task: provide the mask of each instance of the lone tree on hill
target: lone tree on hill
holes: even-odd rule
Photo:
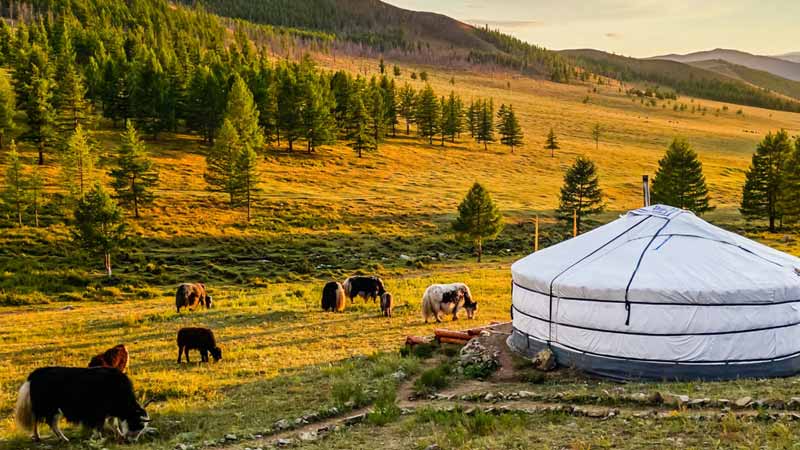
[[[601,125],[597,122],[592,129],[592,137],[595,141],[596,145],[596,150],[599,150],[599,141],[601,138],[603,130],[602,131]]]
[[[554,151],[560,149],[560,147],[553,129],[551,128],[546,139],[546,143],[544,148],[551,151],[551,157],[554,157]]]
[[[782,218],[782,196],[785,185],[786,164],[791,152],[791,144],[789,136],[785,129],[774,134],[770,132],[758,145],[750,166],[746,174],[740,211],[746,218],[757,219],[766,218],[769,222],[769,231],[776,231],[776,222]]]
[[[580,155],[565,173],[564,182],[561,191],[560,204],[556,212],[559,219],[571,224],[574,216],[576,217],[576,230],[580,233],[583,218],[603,211],[602,192],[599,186],[597,170],[594,162]]]
[[[699,160],[697,154],[685,140],[675,139],[670,145],[665,155],[659,162],[659,167],[653,180],[652,191],[651,195],[654,203],[660,203],[690,210],[699,214],[709,211],[713,209],[709,204],[709,194],[702,168],[702,164]]]
[[[136,219],[140,217],[139,211],[140,207],[151,205],[154,199],[153,189],[158,181],[158,173],[154,167],[154,162],[150,157],[133,124],[129,120],[126,125],[126,130],[122,136],[122,144],[116,159],[117,167],[109,172],[113,179],[112,185],[116,193],[116,198],[122,206],[132,208]]]
[[[126,227],[123,221],[121,212],[114,201],[104,189],[99,184],[95,184],[94,188],[88,191],[85,197],[80,200],[75,211],[75,229],[73,234],[74,238],[80,245],[84,249],[91,253],[102,255],[107,276],[111,277],[112,271],[111,256],[122,244],[125,238]]]
[[[72,196],[78,199],[82,199],[89,188],[94,182],[95,178],[95,165],[97,161],[97,155],[89,140],[89,137],[80,124],[75,131],[67,141],[65,147],[60,154],[61,168],[61,176],[63,181],[67,186]]]
[[[510,147],[512,154],[515,148],[516,147],[523,145],[523,135],[521,127],[511,104],[507,108],[503,103],[498,113],[498,118],[500,122],[499,126],[500,140],[501,143]]]
[[[10,212],[15,216],[18,228],[23,226],[23,214],[28,200],[27,185],[23,172],[23,168],[14,142],[12,140],[6,161],[7,165],[4,182],[4,186],[1,198],[6,210]]]
[[[503,230],[503,219],[501,213],[488,192],[482,185],[475,182],[458,208],[459,214],[451,226],[459,239],[473,244],[477,254],[477,262],[481,261],[483,251],[482,240],[495,238]]]
[[[15,112],[16,104],[15,94],[8,77],[4,72],[0,72],[0,149],[4,148],[4,137],[8,136],[14,129],[14,122],[13,120]]]

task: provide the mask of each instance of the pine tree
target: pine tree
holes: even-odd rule
[[[448,134],[448,121],[450,114],[449,108],[449,104],[446,100],[444,96],[441,96],[439,102],[440,116],[438,120],[439,124],[440,144],[443,147],[445,143],[445,139]]]
[[[560,149],[560,147],[553,129],[551,128],[546,139],[546,143],[544,148],[551,151],[551,157],[554,157],[554,151]]]
[[[499,132],[501,136],[500,141],[502,144],[510,147],[512,154],[516,147],[523,145],[523,133],[515,113],[512,105],[507,106],[502,105],[498,113],[498,118],[500,122],[499,127]]]
[[[790,221],[796,223],[800,220],[800,136],[795,136],[794,149],[788,159],[786,174],[784,178],[784,183],[781,208],[786,218]]]
[[[433,138],[439,133],[440,115],[440,108],[439,101],[430,85],[426,85],[424,89],[419,92],[416,102],[415,121],[417,125],[418,132],[420,136],[429,140],[429,144],[433,144]]]
[[[225,92],[215,73],[205,65],[196,69],[193,74],[188,89],[186,103],[186,126],[191,130],[198,132],[208,144],[213,144],[216,133],[221,124],[225,109]]]
[[[392,137],[396,137],[396,127],[399,122],[398,117],[398,108],[396,87],[394,81],[383,75],[380,82],[380,88],[383,95],[384,113],[386,125],[388,128],[390,125],[392,132]]]
[[[153,189],[158,181],[158,174],[154,167],[154,162],[150,157],[133,124],[129,120],[122,136],[122,144],[116,156],[116,168],[109,172],[113,179],[112,185],[116,193],[115,197],[120,205],[133,209],[135,219],[140,217],[140,208],[151,205],[154,199]]]
[[[23,212],[26,208],[28,200],[27,183],[23,171],[23,167],[18,153],[14,141],[12,141],[6,159],[7,166],[5,176],[3,189],[1,198],[6,210],[12,212],[18,227],[23,227]]]
[[[304,134],[307,144],[307,149],[310,154],[319,146],[334,143],[336,138],[336,124],[332,112],[334,104],[333,95],[324,79],[319,79],[315,77],[308,77],[304,83],[305,106],[302,116]]]
[[[234,207],[238,201],[239,185],[240,181],[237,164],[241,147],[238,134],[231,121],[225,118],[221,127],[214,144],[206,156],[206,170],[204,176],[209,190],[213,192],[219,192],[227,194],[229,198],[229,206]]]
[[[60,153],[61,173],[61,180],[67,187],[71,195],[78,200],[82,199],[89,188],[95,181],[95,175],[94,170],[97,160],[97,155],[89,140],[89,137],[80,124],[67,141],[65,146]]]
[[[746,174],[740,211],[746,218],[757,219],[766,218],[769,222],[769,230],[773,232],[776,230],[776,221],[782,218],[782,191],[785,185],[786,167],[787,161],[791,154],[791,144],[789,136],[785,129],[775,133],[769,133],[758,145],[750,166]]]
[[[259,112],[255,104],[252,94],[243,79],[238,75],[236,75],[228,97],[225,118],[230,121],[236,132],[238,139],[238,144],[244,147],[248,147],[258,152],[264,147],[264,136],[258,122],[259,116]]]
[[[376,146],[369,128],[370,119],[366,108],[360,95],[356,94],[352,99],[351,108],[349,111],[348,124],[348,132],[347,136],[348,144],[357,154],[360,159],[365,151],[375,150]]]
[[[279,129],[287,141],[289,146],[289,151],[293,151],[293,143],[303,135],[303,121],[302,112],[304,108],[303,99],[300,83],[297,77],[296,70],[287,67],[283,67],[280,72],[280,84],[278,90],[278,117]]]
[[[246,146],[242,148],[237,157],[236,166],[237,187],[239,191],[240,202],[246,206],[247,216],[247,221],[251,221],[251,212],[254,194],[261,190],[258,188],[260,176],[257,165],[258,161],[258,157],[256,153],[252,148]]]
[[[459,214],[452,224],[453,229],[458,237],[473,244],[477,254],[477,261],[480,262],[483,252],[483,241],[497,236],[503,230],[503,219],[499,209],[493,201],[488,191],[480,184],[475,182],[458,208]]]
[[[464,118],[463,105],[461,99],[455,95],[455,94],[452,90],[444,105],[442,116],[443,116],[443,134],[450,138],[450,142],[455,142],[455,138],[463,131],[464,125]]]
[[[474,139],[476,138],[478,130],[479,114],[479,110],[480,102],[471,101],[467,111],[467,115],[466,117],[467,123],[467,127],[470,133],[470,137]]]
[[[112,268],[111,259],[112,255],[124,242],[126,229],[121,212],[114,201],[100,184],[95,184],[93,188],[87,192],[86,196],[80,200],[74,214],[74,221],[75,229],[73,233],[74,238],[83,248],[91,253],[102,255],[107,276],[112,277]]]
[[[4,148],[4,138],[10,134],[14,129],[14,117],[16,110],[16,97],[9,78],[4,72],[0,72],[0,149]]]
[[[596,123],[592,129],[592,137],[595,141],[596,145],[596,150],[599,150],[599,141],[601,137],[603,131],[600,124]]]
[[[560,204],[556,212],[559,219],[570,224],[572,224],[574,214],[576,217],[577,230],[580,234],[582,222],[585,217],[599,213],[603,210],[602,193],[599,187],[599,181],[597,171],[594,162],[580,155],[571,167],[566,171],[560,197]]]
[[[410,124],[414,122],[416,107],[416,94],[412,86],[407,83],[405,83],[401,89],[399,95],[400,98],[398,111],[400,116],[404,118],[406,123],[406,135],[410,135]]]
[[[701,163],[696,152],[690,147],[689,143],[683,140],[675,139],[670,145],[665,155],[659,162],[659,167],[653,180],[651,195],[654,203],[660,203],[690,210],[698,214],[704,213],[713,209],[709,204],[709,195]]]
[[[369,119],[369,129],[377,150],[378,144],[382,141],[385,134],[387,124],[386,107],[384,100],[384,96],[379,87],[375,83],[374,78],[366,93],[366,103]]]
[[[28,131],[22,136],[38,145],[37,146],[39,157],[39,165],[44,164],[44,151],[52,139],[54,132],[55,115],[52,105],[52,81],[35,66],[32,68],[33,74],[31,78],[30,85],[26,90],[25,97],[27,100],[24,106],[27,117]]]
[[[69,36],[67,32],[63,37],[64,41],[56,62],[56,81],[53,93],[53,106],[55,110],[56,118],[55,126],[61,133],[68,135],[74,132],[78,125],[85,122],[89,113],[89,103],[85,100],[86,90],[82,77],[76,69],[76,56]]]
[[[488,143],[495,141],[494,130],[494,111],[493,100],[484,100],[480,103],[478,111],[478,119],[476,133],[476,140],[480,143],[484,143],[484,149],[488,150]]]

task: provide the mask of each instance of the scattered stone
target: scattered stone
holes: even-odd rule
[[[440,450],[440,447],[436,444],[431,444],[424,449],[427,450]]]
[[[680,406],[689,403],[690,399],[687,395],[679,395],[667,393],[663,397],[663,403],[669,405]]]
[[[656,391],[649,396],[649,402],[652,404],[662,404],[664,401],[663,395],[660,392]]]
[[[238,439],[238,437],[234,434],[226,434],[223,438],[227,441],[237,441]]]
[[[480,338],[475,338],[470,340],[460,351],[459,364],[461,368],[470,367],[477,368],[479,372],[491,373],[500,366],[499,359],[500,352],[495,349],[491,349],[482,343]]]
[[[347,425],[351,425],[362,422],[366,417],[366,413],[363,413],[345,418],[343,422]]]
[[[544,349],[536,355],[532,361],[535,368],[541,371],[545,371],[545,372],[553,370],[557,365],[555,356],[550,349]]]
[[[519,398],[524,399],[532,397],[536,396],[535,395],[533,392],[527,391],[519,391],[517,394]]]
[[[705,405],[710,402],[710,398],[700,398],[696,399],[693,399],[687,404],[691,407],[696,407]]]
[[[276,446],[280,447],[284,447],[292,445],[294,442],[294,440],[289,438],[281,438],[276,440]]]
[[[175,446],[175,449],[178,450],[188,450],[189,446],[186,444],[180,443]]]
[[[783,400],[777,399],[773,399],[771,400],[767,400],[766,403],[767,406],[774,409],[786,409],[786,404]]]
[[[276,422],[275,422],[273,426],[277,429],[280,430],[285,430],[291,427],[291,425],[289,421],[285,419],[281,419]]]
[[[311,432],[301,432],[298,436],[298,437],[301,441],[308,442],[316,441],[318,438],[317,432],[313,431],[309,431]]]
[[[400,254],[399,258],[402,260],[409,261],[413,259],[413,258],[409,256],[404,254]]]
[[[639,402],[645,402],[648,400],[648,396],[646,394],[639,392],[640,393],[633,394],[631,397],[632,400]]]
[[[392,374],[392,378],[399,381],[405,379],[407,375],[403,370],[398,370]]]
[[[800,406],[800,397],[791,397],[787,404],[789,408],[797,407],[799,404]]]
[[[746,407],[750,405],[752,401],[752,397],[747,396],[739,398],[735,401],[735,405],[738,407]]]
[[[490,402],[494,400],[495,399],[495,395],[491,393],[487,393],[484,398],[483,400],[487,402]]]
[[[70,311],[75,309],[74,306],[70,305],[67,305],[59,309],[62,311]]]

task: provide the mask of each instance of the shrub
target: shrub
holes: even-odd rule
[[[430,394],[445,387],[449,384],[449,377],[452,372],[452,367],[448,362],[435,368],[424,371],[414,384],[414,392],[419,395]]]
[[[360,383],[357,383],[352,380],[341,380],[334,383],[332,387],[332,396],[338,407],[343,408],[347,407],[349,403],[352,403],[352,407],[359,407],[368,403],[368,398]]]
[[[367,419],[370,423],[379,426],[383,426],[397,419],[400,415],[401,411],[396,402],[396,386],[391,382],[386,381],[380,385],[377,396],[375,400],[373,411],[368,414]]]

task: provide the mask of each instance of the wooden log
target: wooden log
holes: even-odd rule
[[[466,345],[469,340],[469,339],[463,340],[465,339],[460,339],[448,337],[437,337],[437,340],[441,343],[448,343],[452,344],[461,345],[461,346]]]
[[[464,340],[468,340],[472,337],[468,333],[464,332],[447,330],[448,329],[434,329],[434,333],[436,337],[445,337]]]
[[[412,346],[416,345],[425,344],[429,343],[427,339],[423,337],[417,336],[407,336],[406,338],[405,345],[414,347]]]

